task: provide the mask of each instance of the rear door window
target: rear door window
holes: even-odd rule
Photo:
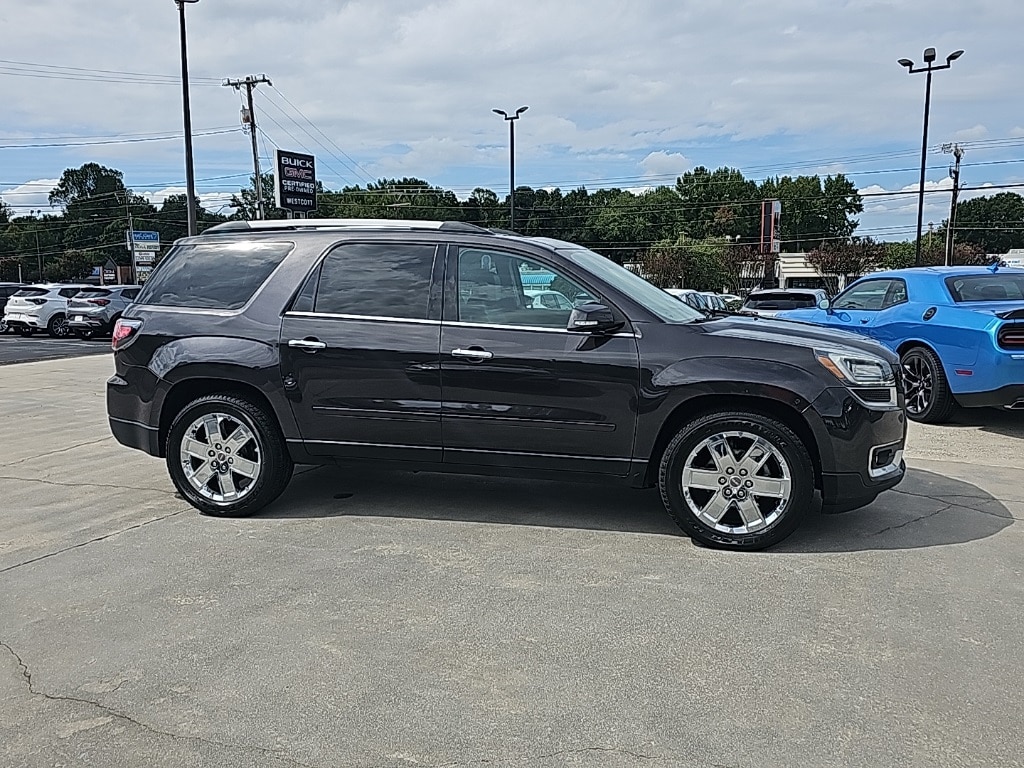
[[[240,308],[248,302],[293,248],[293,244],[285,242],[239,242],[235,241],[176,246],[154,272],[138,296],[137,302],[141,304],[188,308],[231,310]]]
[[[434,244],[388,244],[384,243],[360,244],[353,243],[340,246],[327,255],[322,265],[313,305],[314,313],[351,316],[427,320],[431,280],[437,248]]]

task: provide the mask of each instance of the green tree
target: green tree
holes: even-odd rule
[[[828,241],[807,253],[806,260],[823,278],[826,289],[831,296],[837,294],[844,281],[855,279],[880,268],[886,258],[886,248],[869,237],[855,238],[850,242]]]
[[[1011,249],[1024,247],[1024,196],[1011,192],[1003,192],[991,196],[981,197],[957,203],[955,231],[957,241],[974,244],[990,254],[1004,254]]]
[[[760,231],[759,223],[760,209],[758,190],[756,182],[746,179],[738,169],[722,167],[712,171],[700,165],[678,178],[675,189],[680,199],[679,221],[683,233],[695,240],[702,240],[714,236],[724,236],[739,237],[741,242],[754,242]]]
[[[827,177],[824,181],[818,176],[777,177],[765,179],[759,187],[759,196],[763,199],[778,199],[781,203],[781,239],[784,251],[797,251],[814,249],[829,241],[843,241],[852,236],[859,222],[853,215],[863,212],[863,204],[854,184],[841,174]]]

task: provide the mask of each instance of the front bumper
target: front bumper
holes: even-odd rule
[[[823,511],[829,513],[848,511],[870,504],[879,494],[899,484],[905,475],[906,467],[903,456],[908,421],[902,408],[877,409],[866,407],[843,388],[831,388],[823,393],[812,406],[820,417],[825,439],[819,441],[821,460],[821,487]]]

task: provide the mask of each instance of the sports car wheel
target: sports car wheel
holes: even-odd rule
[[[936,424],[948,421],[955,407],[955,401],[950,390],[942,365],[938,358],[930,349],[923,347],[914,347],[903,354],[901,361],[903,367],[904,387],[907,412],[910,419],[921,422]]]

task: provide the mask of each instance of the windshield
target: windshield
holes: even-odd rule
[[[760,293],[749,296],[744,305],[746,309],[770,309],[783,310],[816,307],[817,299],[814,294],[788,293],[778,292],[779,293]]]
[[[628,296],[663,321],[670,323],[685,323],[704,318],[704,314],[686,304],[678,299],[604,256],[584,248],[557,249],[559,253],[590,272]]]
[[[1018,273],[974,275],[946,278],[945,282],[954,301],[958,303],[969,302],[998,301],[1019,301],[1024,300],[1024,274]]]

